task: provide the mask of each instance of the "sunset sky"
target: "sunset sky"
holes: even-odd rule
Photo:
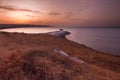
[[[38,24],[44,24],[58,26],[120,26],[120,0],[0,0],[0,24]]]

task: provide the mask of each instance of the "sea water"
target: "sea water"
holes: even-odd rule
[[[120,55],[120,28],[88,28],[72,27],[66,28],[62,27],[62,30],[63,29],[72,33],[68,36],[66,37],[69,39],[78,43],[86,45],[86,46],[102,52],[104,52]],[[58,27],[44,27],[40,28],[17,28],[5,29],[1,31],[16,32],[32,33],[44,33],[48,32],[57,31],[60,29],[61,29],[61,26],[60,28]]]

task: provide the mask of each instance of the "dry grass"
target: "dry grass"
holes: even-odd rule
[[[120,76],[119,73],[116,73],[102,68],[98,67],[95,65],[90,65],[88,66],[80,64],[77,63],[72,61],[68,58],[63,57],[58,55],[49,53],[45,51],[34,50],[23,53],[19,52],[21,51],[16,51],[7,55],[2,59],[1,58],[0,73],[0,80],[118,80],[120,79],[119,76]]]
[[[120,80],[120,57],[102,53],[101,52],[95,51],[81,44],[78,44],[73,42],[66,39],[60,38],[55,37],[42,34],[26,34],[10,33],[6,33],[2,32],[4,33],[0,33],[0,52],[1,50],[0,56],[1,54],[0,61],[0,80]],[[89,63],[89,66],[83,65],[84,64],[79,64],[73,61],[68,58],[59,55],[54,53],[52,49],[57,48],[61,49],[67,53],[71,56],[75,56]],[[58,44],[59,42],[59,46]]]
[[[74,63],[68,59],[60,57],[61,56],[54,55],[54,57],[59,57],[59,59],[57,60],[54,58],[53,60],[53,54],[49,55],[48,53],[40,51],[34,51],[34,50],[23,54],[23,53],[17,51],[13,53],[10,53],[4,57],[1,61],[0,70],[0,79],[3,80],[19,80],[17,79],[22,80],[73,80],[73,78],[77,77],[75,76],[83,72],[84,73],[82,70],[83,70],[82,64],[78,69],[74,66],[71,64],[75,64]],[[73,63],[70,63],[68,62],[72,62]],[[69,65],[71,66],[68,66]]]

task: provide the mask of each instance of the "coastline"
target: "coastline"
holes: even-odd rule
[[[57,67],[62,67],[59,65],[72,65],[72,63],[76,64],[73,66],[78,66],[73,68],[78,69],[79,69],[78,67],[82,66],[81,69],[85,70],[86,73],[84,75],[84,72],[78,75],[79,72],[77,72],[75,73],[79,76],[83,75],[82,76],[81,80],[86,80],[82,78],[88,75],[87,78],[90,79],[95,80],[98,76],[98,80],[104,79],[109,80],[119,80],[120,72],[120,63],[119,65],[120,60],[120,56],[113,55],[96,51],[93,49],[89,48],[86,46],[85,45],[76,43],[65,38],[62,38],[49,35],[45,34],[32,34],[18,33],[0,32],[0,52],[1,50],[0,56],[0,60],[1,58],[0,64],[3,64],[4,60],[4,58],[5,60],[7,55],[8,57],[6,58],[12,57],[13,52],[14,53],[19,55],[18,57],[25,54],[30,52],[33,51],[33,53],[39,53],[39,51],[42,51],[43,53],[47,53],[47,55],[42,54],[42,56],[47,56],[47,58],[45,58],[45,61],[49,62],[50,60],[47,59],[50,58],[51,60],[51,56],[48,54],[52,54],[52,58],[53,58],[54,49],[59,49],[63,51],[69,55],[73,57],[77,57],[77,58],[82,60],[86,62],[90,65],[90,70],[87,69],[89,68],[84,68],[87,66],[83,65],[79,65],[76,63],[70,61],[72,60],[68,60],[64,59],[68,62],[64,63],[60,63],[59,60],[59,58],[64,60],[63,57],[55,55],[54,56],[57,56],[58,59],[55,59],[55,63],[51,62],[49,63],[53,63],[55,66],[57,63]],[[79,80],[77,76],[73,76],[77,79],[72,79],[75,80]],[[6,64],[2,65],[0,67],[5,67]],[[66,71],[67,68],[66,67],[62,68]],[[27,59],[33,59],[31,55],[31,57]],[[101,73],[107,74],[105,75],[99,74]],[[46,67],[48,67],[52,66],[52,67],[54,66],[50,65]],[[98,70],[98,72],[93,72],[96,70]],[[40,60],[44,59],[40,57],[41,58]],[[67,72],[66,75],[67,76],[68,76]],[[90,75],[92,76],[94,77],[90,77]],[[8,62],[10,61],[9,59]],[[32,62],[31,65],[33,64]],[[5,69],[7,70],[6,67]],[[88,73],[86,72],[89,71]],[[36,64],[35,66],[37,66]],[[3,73],[2,75],[4,75]],[[32,73],[31,75],[33,75]],[[1,80],[1,76],[0,78]],[[21,54],[18,54],[19,53]],[[19,60],[18,61],[19,63]]]
[[[0,30],[3,29],[18,28],[26,28],[39,27],[51,27],[53,26],[45,25],[39,25],[27,24],[0,24]]]

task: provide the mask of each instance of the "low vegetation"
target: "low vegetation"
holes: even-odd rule
[[[66,39],[59,38],[42,34],[26,34],[20,33],[22,34],[14,33],[0,33],[0,40],[1,38],[0,45],[0,51],[1,49],[0,56],[1,54],[0,61],[0,80],[120,80],[120,65],[119,60],[120,62],[120,57],[99,52],[85,46],[84,45],[75,43]],[[83,60],[89,64],[89,65],[80,64],[71,60],[72,59],[67,58],[63,56],[58,55],[58,54],[53,52],[54,47],[55,48],[57,48],[61,49],[70,55],[70,56],[77,57]],[[59,46],[58,44],[59,42]]]

